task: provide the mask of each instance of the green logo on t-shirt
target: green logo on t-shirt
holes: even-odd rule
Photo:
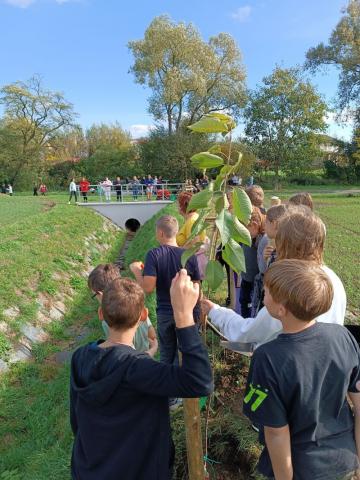
[[[266,389],[265,388],[262,392],[260,385],[257,385],[256,389],[250,382],[249,386],[249,390],[247,394],[244,399],[244,403],[247,404],[250,402],[254,395],[256,395],[257,396],[251,406],[251,411],[255,412],[267,397],[268,395],[268,390]]]

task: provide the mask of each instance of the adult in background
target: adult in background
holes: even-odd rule
[[[82,178],[81,182],[80,180],[79,189],[81,194],[83,198],[83,200],[86,204],[88,201],[88,197],[87,197],[90,186],[90,182],[85,179],[87,178],[83,177]]]
[[[69,191],[70,195],[68,204],[72,203],[71,202],[72,197],[74,196],[75,200],[75,204],[77,201],[77,186],[75,180],[75,178],[73,178],[70,183],[69,187]]]
[[[105,195],[105,198],[106,202],[110,202],[111,200],[111,188],[113,184],[111,180],[107,177],[106,177],[104,181],[102,183],[103,190]]]
[[[178,197],[178,206],[179,212],[184,218],[185,222],[177,234],[176,239],[178,245],[186,249],[192,247],[195,243],[200,242],[203,244],[196,253],[201,280],[205,278],[205,271],[208,260],[205,253],[207,248],[207,242],[206,231],[201,232],[197,237],[190,239],[191,235],[192,227],[199,217],[199,214],[194,210],[187,211],[193,194],[190,192],[185,191],[180,193]]]
[[[116,194],[116,198],[117,202],[121,202],[122,200],[122,184],[120,176],[117,176],[115,181],[114,183],[114,187]]]
[[[178,364],[178,359],[176,330],[174,318],[174,314],[170,298],[170,288],[172,280],[181,269],[181,257],[185,249],[177,247],[176,236],[179,229],[178,221],[174,216],[166,215],[158,219],[156,223],[156,238],[160,246],[152,249],[147,253],[144,267],[141,262],[134,262],[129,266],[137,281],[147,294],[152,293],[156,288],[157,314],[157,324],[160,353],[160,361],[169,364]],[[186,267],[188,274],[193,282],[200,282],[200,276],[196,257],[192,256],[187,262]],[[198,304],[193,311],[195,321],[198,321],[200,317],[200,310]],[[175,399],[171,399],[170,406],[176,406],[179,402]]]
[[[33,196],[38,196],[38,186],[35,184],[34,183],[33,190]]]
[[[12,196],[13,194],[13,188],[11,184],[8,184],[8,189],[7,189],[9,196]]]

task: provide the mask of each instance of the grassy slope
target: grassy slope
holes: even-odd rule
[[[0,246],[10,245],[14,240],[16,248],[1,251],[1,262],[6,258],[0,270],[1,292],[1,307],[18,304],[19,297],[15,292],[21,290],[23,294],[20,321],[35,319],[30,313],[36,308],[36,296],[41,292],[56,298],[64,283],[52,279],[55,272],[68,275],[71,286],[72,303],[68,302],[68,311],[63,319],[48,325],[49,341],[33,348],[34,358],[32,362],[15,364],[8,373],[0,378],[0,480],[41,480],[69,478],[69,467],[72,438],[68,418],[68,399],[69,367],[56,364],[53,356],[55,352],[74,348],[79,344],[98,337],[102,334],[97,317],[97,302],[90,299],[85,279],[81,274],[90,258],[94,266],[101,261],[114,260],[123,240],[123,234],[107,226],[107,231],[103,230],[104,220],[90,211],[69,206],[55,197],[50,198],[20,199],[0,198],[0,222],[2,226]],[[56,205],[47,211],[45,203],[55,199]],[[85,249],[84,239],[90,234],[95,234]],[[112,248],[102,251],[101,244],[111,244]],[[85,335],[76,340],[76,336],[86,328]],[[23,311],[23,305],[32,305]]]

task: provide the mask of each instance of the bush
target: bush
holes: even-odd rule
[[[303,185],[325,185],[329,183],[328,181],[321,176],[313,173],[307,173],[309,174],[298,175],[289,177],[289,179],[288,180],[290,184]]]
[[[334,179],[339,180],[342,182],[355,183],[360,180],[360,165],[351,164],[353,165],[342,166],[336,165],[336,163],[330,160],[324,161],[325,174],[326,178]]]

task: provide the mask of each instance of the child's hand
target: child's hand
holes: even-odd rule
[[[178,328],[183,328],[194,324],[193,315],[193,310],[199,298],[199,284],[192,282],[185,269],[181,269],[176,275],[172,281],[170,292],[171,301],[173,309],[175,321]]]
[[[135,272],[141,272],[143,270],[144,266],[143,262],[137,261],[133,262],[132,262],[129,267],[132,273],[135,274]]]
[[[215,304],[208,299],[204,297],[203,297],[200,302],[201,307],[201,311],[203,315],[208,315],[209,311],[213,308]]]
[[[274,250],[274,247],[270,245],[267,245],[264,250],[263,252],[263,256],[266,261],[270,258],[271,255]]]

